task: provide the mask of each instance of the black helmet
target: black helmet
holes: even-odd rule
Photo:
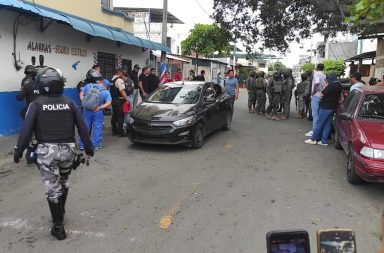
[[[265,72],[264,71],[260,71],[258,75],[260,75],[258,76],[264,78],[265,74]]]
[[[25,67],[24,74],[29,75],[27,74],[35,76],[37,75],[37,70],[35,66],[32,65],[28,65]]]
[[[45,95],[58,95],[63,94],[64,88],[64,79],[62,74],[60,70],[49,67],[44,67],[46,68],[41,68],[38,73],[36,78],[36,82],[39,88],[40,94]]]
[[[103,78],[101,74],[96,70],[95,69],[91,69],[87,72],[86,77],[86,81],[89,83],[93,83],[97,81],[103,80]]]
[[[274,79],[280,79],[281,77],[281,73],[278,71],[274,73],[273,76]]]

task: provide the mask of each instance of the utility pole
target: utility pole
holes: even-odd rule
[[[234,42],[233,53],[233,69],[235,75],[236,73],[236,41]]]
[[[162,44],[165,46],[167,46],[167,24],[168,6],[168,0],[163,0],[163,7],[162,24]],[[161,52],[161,62],[164,63],[166,62],[166,52]]]

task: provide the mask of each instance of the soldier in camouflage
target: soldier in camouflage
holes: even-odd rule
[[[251,71],[250,74],[250,75],[247,80],[248,99],[248,105],[249,113],[255,113],[256,109],[255,107],[257,98],[256,81],[257,76],[255,71]]]
[[[68,177],[74,164],[75,156],[75,127],[77,127],[80,136],[85,146],[85,152],[88,157],[92,157],[94,153],[88,130],[86,127],[80,111],[72,100],[62,95],[64,90],[64,79],[60,71],[52,68],[44,68],[37,76],[37,82],[41,96],[31,103],[26,114],[24,126],[19,136],[14,154],[14,162],[19,163],[24,151],[30,142],[32,135],[34,131],[38,145],[36,151],[36,162],[41,174],[44,184],[53,223],[51,234],[59,240],[62,240],[66,238],[63,222],[65,209],[65,204],[68,193]]]
[[[267,83],[264,77],[265,75],[266,74],[262,71],[258,74],[258,78],[256,80],[256,86],[257,102],[256,111],[258,114],[259,115],[265,115],[266,107],[266,95]]]
[[[270,104],[271,102],[271,113],[267,115],[268,120],[269,119],[276,120],[280,120],[278,116],[277,118],[277,113],[279,105],[281,99],[282,89],[282,77],[280,72],[276,72],[273,76],[273,78],[269,81],[267,89],[268,95],[271,99]]]
[[[291,103],[292,93],[294,86],[295,86],[294,81],[292,74],[292,70],[291,69],[287,69],[284,74],[283,89],[282,99],[283,105],[283,116],[279,119],[283,120],[287,120],[289,118],[290,112],[290,107]]]
[[[296,88],[295,94],[297,98],[298,104],[298,114],[297,118],[302,119],[304,118],[305,112],[305,103],[307,96],[310,96],[310,90],[311,86],[308,80],[307,81],[308,77],[307,74],[303,73],[302,75],[301,73],[301,81],[297,86],[297,90]]]

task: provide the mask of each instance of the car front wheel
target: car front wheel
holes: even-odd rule
[[[205,134],[204,127],[202,123],[198,123],[194,131],[192,138],[192,148],[197,149],[201,148],[203,144],[205,136]]]
[[[356,172],[354,162],[354,151],[352,146],[350,144],[349,147],[347,158],[347,179],[350,184],[355,184],[355,185],[359,184],[363,184],[364,182],[360,177],[360,176],[356,174]]]

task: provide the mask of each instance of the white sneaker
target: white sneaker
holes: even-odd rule
[[[309,132],[305,134],[305,136],[310,137],[312,137],[313,133],[313,131],[309,131]]]
[[[308,139],[303,142],[307,144],[316,145],[317,143],[317,141],[313,141],[312,139]]]
[[[328,146],[328,144],[326,143],[322,143],[321,141],[316,144],[318,144],[322,146]]]

